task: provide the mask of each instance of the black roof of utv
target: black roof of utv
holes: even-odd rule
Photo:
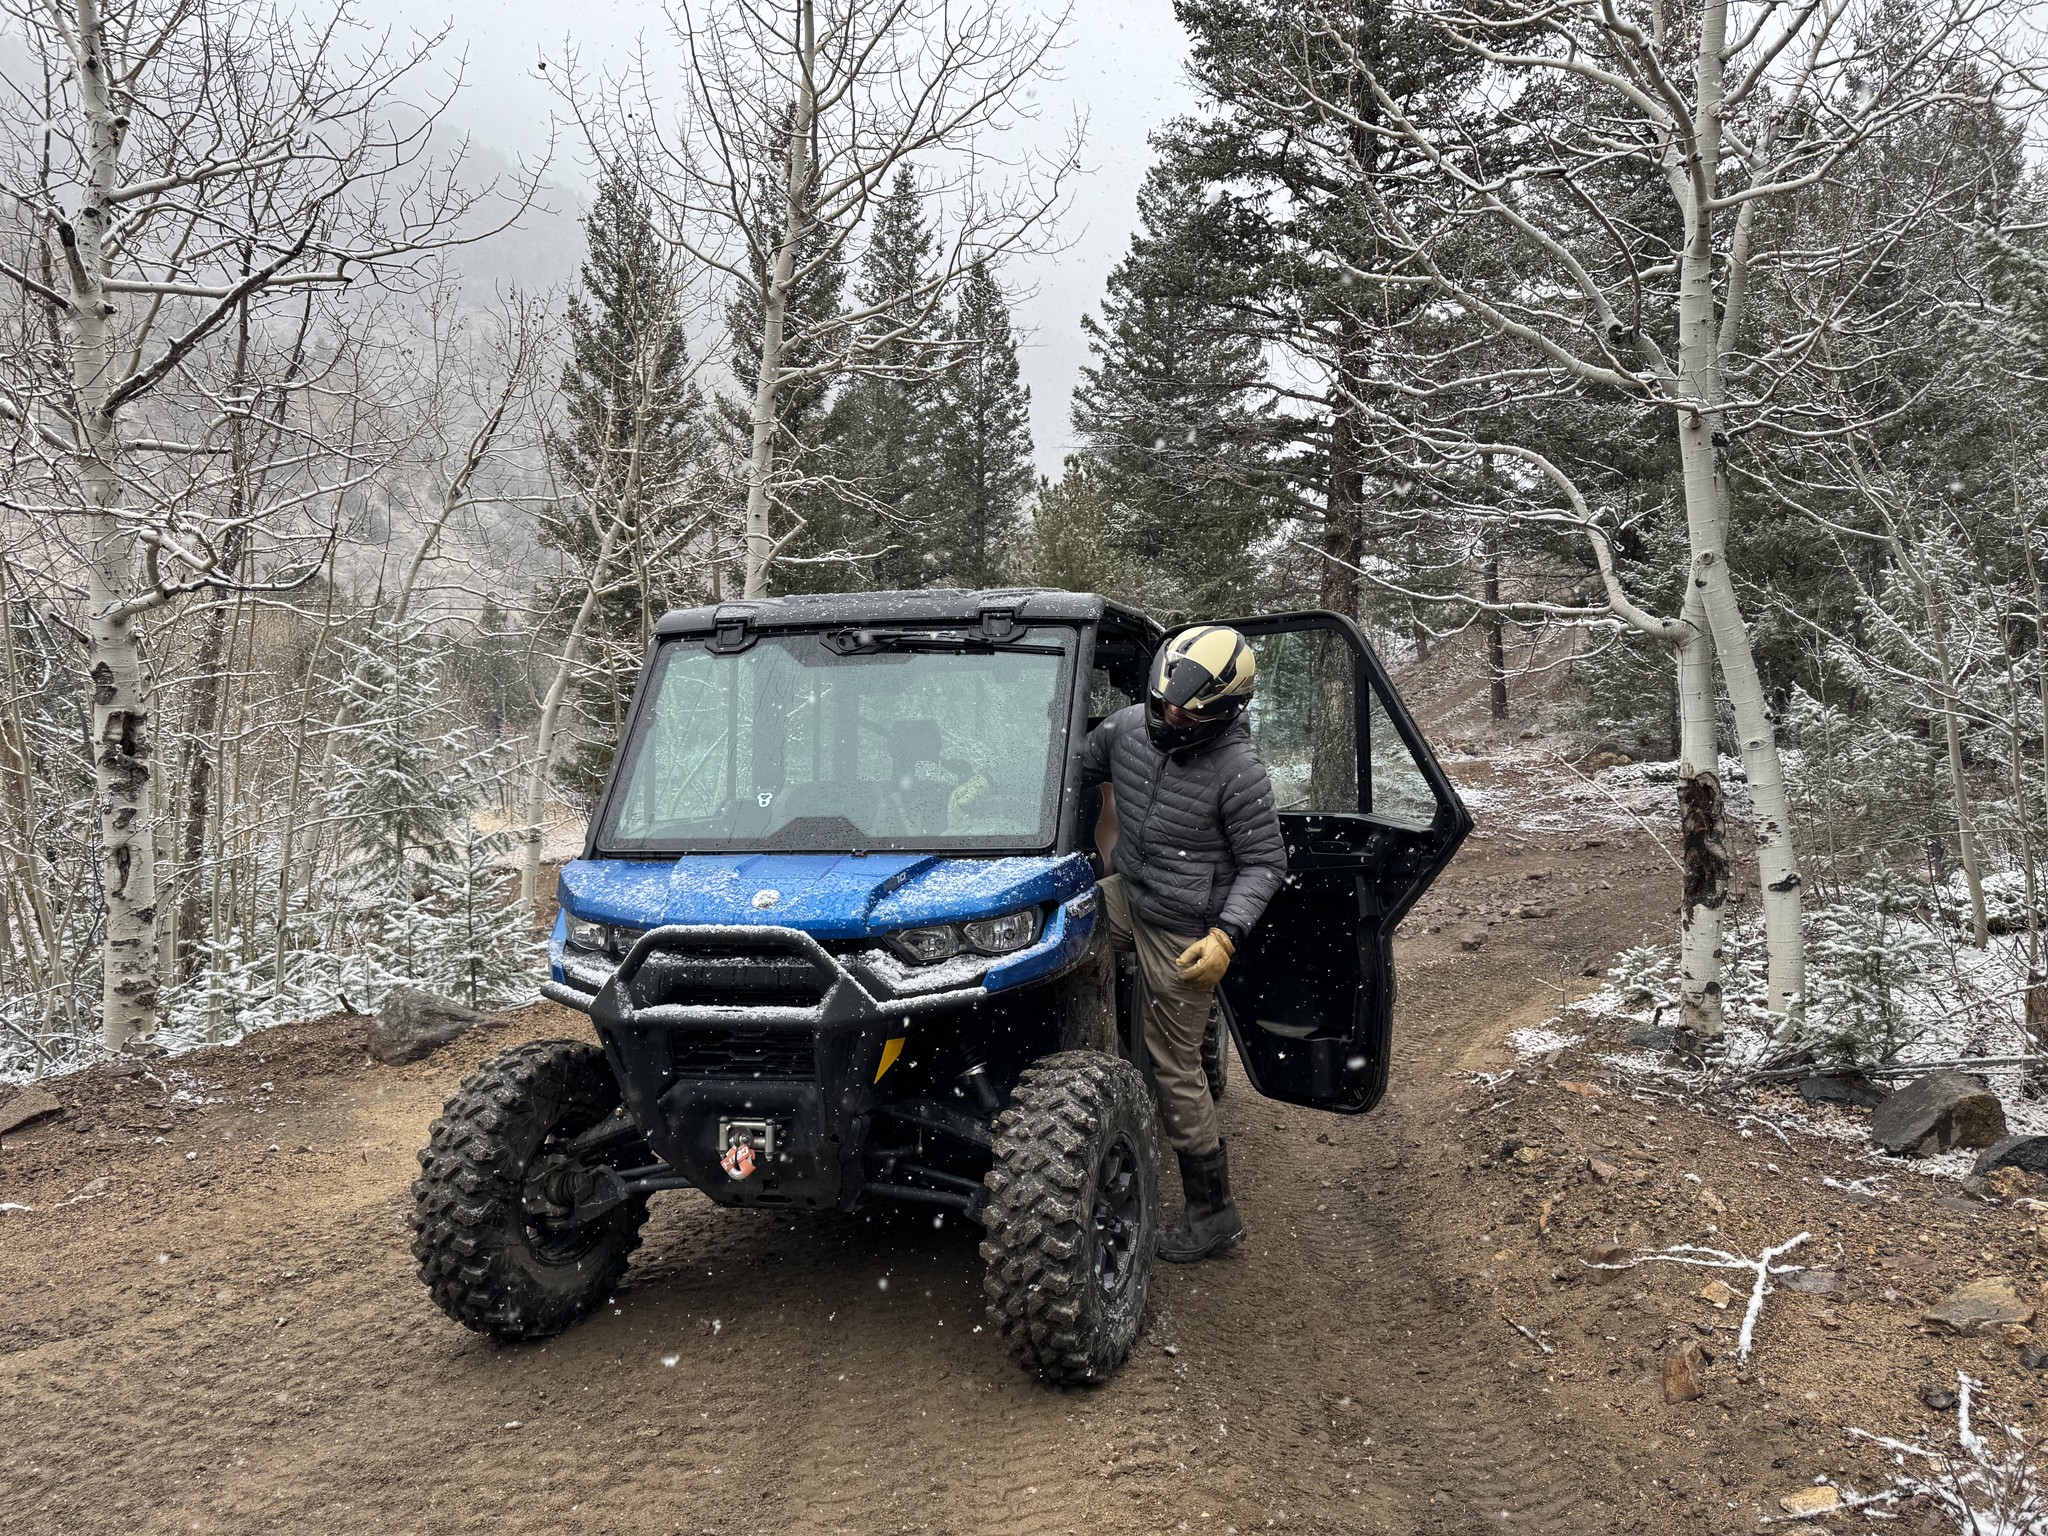
[[[707,636],[729,626],[770,629],[882,624],[975,624],[991,613],[1008,613],[1016,623],[1097,621],[1110,613],[1141,629],[1156,632],[1156,625],[1139,613],[1096,595],[1032,588],[975,590],[943,589],[812,594],[734,601],[669,612],[656,624],[659,636]]]

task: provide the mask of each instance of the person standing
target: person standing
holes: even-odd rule
[[[1284,879],[1287,859],[1270,783],[1243,717],[1254,690],[1256,660],[1244,637],[1226,626],[1197,626],[1171,637],[1154,660],[1146,700],[1110,715],[1091,733],[1082,750],[1081,784],[1111,786],[1119,829],[1101,892],[1115,947],[1136,956],[1142,1026],[1166,1137],[1177,1157],[1185,1198],[1183,1214],[1159,1238],[1157,1256],[1170,1262],[1193,1263],[1228,1251],[1244,1241],[1245,1227],[1230,1190],[1227,1155],[1201,1055],[1217,984]]]

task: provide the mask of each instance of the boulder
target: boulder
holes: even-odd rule
[[[1944,1069],[1921,1076],[1886,1100],[1872,1113],[1871,1144],[1894,1155],[1924,1156],[1957,1148],[1989,1147],[2007,1135],[2003,1106],[1982,1077]]]
[[[0,1135],[8,1134],[45,1119],[63,1113],[63,1106],[57,1098],[44,1089],[29,1085],[0,1100]]]
[[[1835,1103],[1874,1108],[1886,1100],[1888,1092],[1860,1072],[1851,1070],[1816,1073],[1800,1080],[1797,1086],[1802,1099],[1808,1104]]]
[[[2036,1308],[2020,1296],[2012,1279],[2000,1276],[1973,1280],[1959,1287],[1939,1302],[1921,1312],[1921,1320],[1946,1327],[1958,1333],[1978,1333],[2009,1324],[2027,1324],[2034,1317]]]
[[[384,1064],[403,1064],[421,1059],[474,1028],[494,1026],[500,1022],[492,1015],[473,1010],[452,1001],[418,989],[398,988],[391,993],[382,1011],[371,1021],[366,1043],[369,1054]]]
[[[2004,1167],[2018,1168],[2029,1174],[2048,1175],[2048,1136],[2028,1135],[2011,1135],[1996,1141],[1979,1155],[1972,1167],[1972,1175],[1987,1176],[1994,1170]]]

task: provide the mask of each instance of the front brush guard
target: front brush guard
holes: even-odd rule
[[[672,925],[647,931],[587,1005],[621,1088],[625,1106],[656,1154],[688,1182],[724,1204],[850,1208],[865,1183],[862,1158],[884,1044],[918,1017],[967,1007],[989,995],[979,983],[908,997],[878,998],[842,961],[801,930],[785,927]],[[724,1076],[686,1071],[693,1033],[714,1031],[777,1044],[775,1060],[798,1059],[808,1043],[812,1066],[807,1074]],[[720,1165],[719,1125],[737,1117],[772,1120],[779,1128],[776,1156],[764,1161],[759,1176],[734,1181]],[[765,1002],[706,1001],[689,993],[722,973],[740,984],[764,985]]]

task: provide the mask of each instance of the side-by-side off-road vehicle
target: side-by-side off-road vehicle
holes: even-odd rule
[[[581,858],[562,869],[546,996],[590,1014],[602,1048],[564,1040],[519,1045],[476,1069],[435,1124],[415,1192],[415,1251],[436,1302],[463,1325],[506,1339],[556,1334],[612,1295],[656,1191],[689,1186],[725,1206],[842,1211],[904,1202],[979,1222],[991,1318],[1018,1362],[1056,1383],[1101,1381],[1125,1359],[1140,1328],[1160,1212],[1154,1129],[1132,971],[1112,961],[1097,886],[1115,838],[1145,838],[1077,780],[1082,741],[1100,718],[1143,697],[1147,666],[1166,633],[1141,615],[1095,596],[1032,590],[800,596],[697,608],[662,619]],[[1210,1079],[1221,1093],[1226,1031],[1252,1089],[1272,1098],[1342,1114],[1370,1110],[1386,1084],[1393,1000],[1392,930],[1469,831],[1470,819],[1359,630],[1344,617],[1310,612],[1229,620],[1257,650],[1258,686],[1247,720],[1274,787],[1289,858],[1289,877],[1221,984]]]

